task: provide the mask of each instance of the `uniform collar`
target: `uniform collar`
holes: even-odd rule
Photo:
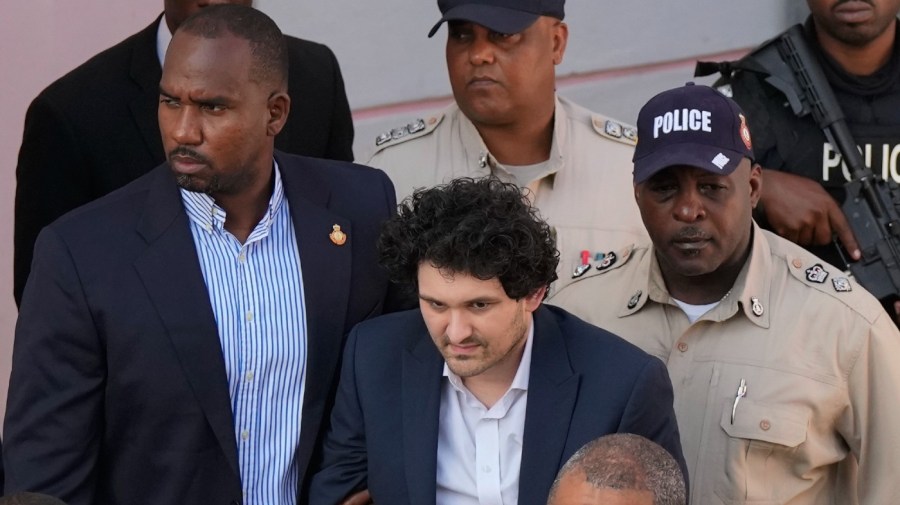
[[[724,321],[740,313],[754,324],[763,328],[770,328],[770,300],[772,265],[771,251],[768,240],[754,221],[752,227],[753,238],[749,257],[740,272],[732,288],[717,306],[696,321],[711,320],[717,322]],[[652,245],[637,259],[640,263],[636,268],[631,287],[623,295],[630,297],[623,300],[617,316],[626,317],[639,312],[649,303],[653,303],[677,306],[666,288],[655,253],[655,249]]]
[[[458,117],[460,132],[460,137],[465,151],[466,165],[463,172],[454,173],[452,177],[484,177],[490,175],[492,167],[496,167],[499,163],[494,156],[490,153],[476,127],[455,104],[451,105]],[[564,157],[563,153],[569,136],[568,127],[568,115],[558,96],[555,97],[554,126],[548,168],[548,175],[544,178],[548,178],[552,188],[556,173],[564,168]]]

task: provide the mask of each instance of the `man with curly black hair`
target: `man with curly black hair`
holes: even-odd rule
[[[323,466],[311,485],[311,505],[340,503],[346,496],[367,487],[374,502],[391,504],[466,503],[544,504],[559,467],[585,443],[607,433],[628,432],[648,437],[664,447],[684,466],[673,408],[672,386],[662,363],[606,331],[587,324],[560,309],[541,304],[559,261],[552,232],[516,185],[490,179],[461,179],[430,189],[416,191],[384,227],[379,243],[380,260],[393,279],[416,287],[420,308],[361,323],[350,333],[330,429],[325,444]]]

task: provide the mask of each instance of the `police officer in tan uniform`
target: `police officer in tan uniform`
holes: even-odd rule
[[[368,164],[383,169],[393,180],[399,200],[411,194],[415,188],[428,187],[462,176],[475,177],[492,175],[529,189],[542,217],[555,227],[561,258],[556,290],[574,277],[582,275],[606,253],[646,236],[631,194],[631,158],[636,137],[634,128],[593,113],[555,94],[555,66],[562,61],[569,31],[563,21],[565,0],[438,0],[443,16],[428,35],[432,36],[445,21],[448,25],[446,52],[448,73],[456,102],[438,113],[386,132],[376,139],[376,149]]]
[[[675,408],[690,476],[692,504],[898,504],[900,483],[895,474],[900,460],[900,371],[895,362],[900,353],[900,333],[877,301],[848,276],[802,248],[760,228],[752,220],[751,211],[760,198],[761,168],[752,162],[751,138],[742,112],[734,102],[708,87],[690,85],[659,94],[645,105],[638,118],[639,139],[634,161],[634,195],[653,245],[622,249],[614,262],[581,278],[556,294],[552,302],[627,339],[666,362],[675,390]]]

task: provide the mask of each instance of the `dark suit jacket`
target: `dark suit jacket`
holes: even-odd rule
[[[381,317],[361,324],[352,331],[345,350],[343,367],[330,429],[326,439],[322,470],[314,477],[310,497],[311,505],[334,505],[355,490],[368,487],[375,504],[405,505],[434,505],[436,496],[436,467],[443,359],[429,336],[419,309]],[[535,325],[519,481],[519,505],[544,505],[557,471],[582,445],[602,435],[619,432],[637,433],[657,442],[673,455],[686,473],[673,406],[673,390],[664,363],[614,335],[590,325],[556,307],[542,306],[535,313]]]
[[[41,229],[66,212],[106,194],[141,176],[166,160],[157,119],[161,70],[156,51],[158,19],[151,25],[117,45],[98,54],[42,91],[28,109],[18,163],[15,211],[14,264],[14,297],[19,304],[31,264],[34,241]],[[352,161],[353,126],[340,69],[333,53],[326,46],[287,36],[290,60],[289,93],[292,98],[291,111],[284,129],[276,138],[276,148],[295,154]]]
[[[13,364],[3,438],[7,492],[27,490],[59,496],[71,505],[228,504],[241,498],[236,442],[225,369],[217,328],[182,199],[169,168],[163,165],[128,186],[71,213],[44,229],[38,240],[33,273],[26,287],[16,329]],[[394,213],[394,189],[383,172],[352,164],[276,153],[298,240],[307,310],[307,373],[298,457],[301,487],[307,489],[305,475],[332,406],[344,338],[354,324],[382,312],[388,281],[376,262],[375,245],[381,222]],[[335,245],[328,237],[335,223],[349,236],[344,246]]]

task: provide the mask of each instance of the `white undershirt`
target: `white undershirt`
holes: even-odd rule
[[[695,305],[686,303],[674,298],[673,299],[685,313],[692,324],[703,315],[717,306],[721,302],[717,302],[701,305]]]
[[[532,183],[551,174],[550,163],[548,159],[542,162],[530,165],[506,165],[498,164],[492,172],[496,176],[505,182],[514,183],[523,188],[528,186]]]
[[[515,376],[508,390],[489,410],[463,385],[462,380],[445,365],[440,408],[436,482],[436,505],[515,505],[518,501],[519,480],[533,336],[533,324],[528,330],[523,355]]]

